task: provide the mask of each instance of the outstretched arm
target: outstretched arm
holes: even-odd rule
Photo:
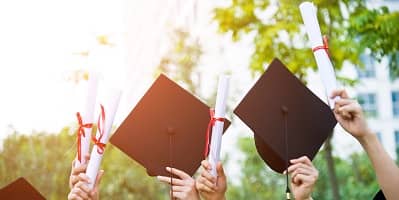
[[[337,120],[345,130],[358,140],[367,153],[375,170],[378,182],[383,192],[387,199],[399,199],[399,192],[398,188],[399,182],[399,169],[380,143],[376,135],[368,127],[361,107],[357,101],[349,98],[345,90],[335,90],[332,95],[331,99],[338,96],[342,98],[338,100],[337,99],[334,111],[335,116]]]

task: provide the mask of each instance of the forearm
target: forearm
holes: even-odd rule
[[[368,134],[364,138],[358,139],[360,143],[363,147],[367,153],[375,170],[378,182],[387,199],[399,199],[399,191],[397,187],[399,184],[399,169],[393,160],[384,149],[382,145],[375,134]]]

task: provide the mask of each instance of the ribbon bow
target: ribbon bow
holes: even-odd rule
[[[103,154],[104,150],[105,150],[106,144],[102,143],[101,140],[104,134],[105,118],[105,111],[103,105],[100,104],[101,110],[100,116],[99,116],[97,125],[98,129],[98,130],[100,134],[98,140],[96,137],[92,136],[92,140],[95,146],[96,145],[97,147],[97,151],[99,154]]]
[[[329,47],[328,44],[328,40],[327,36],[323,36],[323,45],[314,47],[312,50],[314,52],[318,51],[319,50],[325,50],[328,56],[330,57],[329,50],[328,52]]]
[[[215,113],[214,109],[210,109],[209,114],[210,112],[210,121],[209,121],[207,130],[206,135],[206,141],[204,153],[204,157],[206,158],[208,156],[209,152],[210,136],[210,134],[214,125],[216,121],[224,122],[225,119],[223,118],[217,118],[213,115],[215,115]]]
[[[81,136],[86,137],[85,134],[85,128],[92,128],[93,124],[92,123],[88,123],[84,124],[80,113],[78,112],[76,113],[77,117],[78,123],[77,138],[77,148],[78,158],[79,162],[82,162],[81,157]]]

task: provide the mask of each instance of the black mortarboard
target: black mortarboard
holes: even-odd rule
[[[377,194],[374,196],[373,200],[386,200],[386,199],[382,191],[383,190],[379,190]]]
[[[204,158],[204,153],[206,141],[206,133],[210,117],[210,108],[164,75],[160,75],[143,97],[116,131],[115,134],[111,137],[110,142],[139,163],[147,169],[147,173],[151,176],[169,176],[169,173],[164,168],[168,166],[182,170],[192,176],[199,167],[201,162]],[[229,123],[226,119],[225,131]]]
[[[332,112],[329,107],[315,95],[281,63],[278,59],[274,59],[264,74],[259,79],[246,95],[235,110],[234,113],[251,128],[254,133],[254,137],[257,150],[260,155],[270,168],[277,172],[282,173],[288,166],[289,160],[305,156],[312,160],[323,143],[329,135],[336,124],[336,120]]]
[[[45,199],[28,181],[21,177],[16,180],[8,185],[1,189],[0,190],[0,199],[11,200],[20,200],[24,199],[35,200],[45,200]]]

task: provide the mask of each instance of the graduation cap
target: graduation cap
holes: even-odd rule
[[[373,200],[386,200],[385,196],[382,191],[383,190],[379,190],[377,194],[374,196]]]
[[[0,190],[0,199],[15,200],[27,199],[34,200],[45,200],[45,198],[24,178],[21,177],[16,180],[8,185],[1,189]]]
[[[164,168],[168,166],[182,170],[191,176],[195,173],[204,157],[207,130],[210,119],[210,108],[198,99],[165,76],[161,74],[116,131],[114,135],[111,137],[110,142],[133,159],[146,168],[148,175],[153,176],[167,176],[171,175]],[[230,122],[226,120],[225,129],[229,126]]]
[[[323,143],[331,133],[336,124],[336,120],[328,105],[327,105],[315,95],[281,63],[278,59],[274,59],[268,68],[246,95],[234,111],[237,116],[253,130],[254,134],[254,138],[257,151],[270,168],[279,173],[283,173],[288,168],[290,159],[294,159],[303,156],[313,159],[316,154]]]

